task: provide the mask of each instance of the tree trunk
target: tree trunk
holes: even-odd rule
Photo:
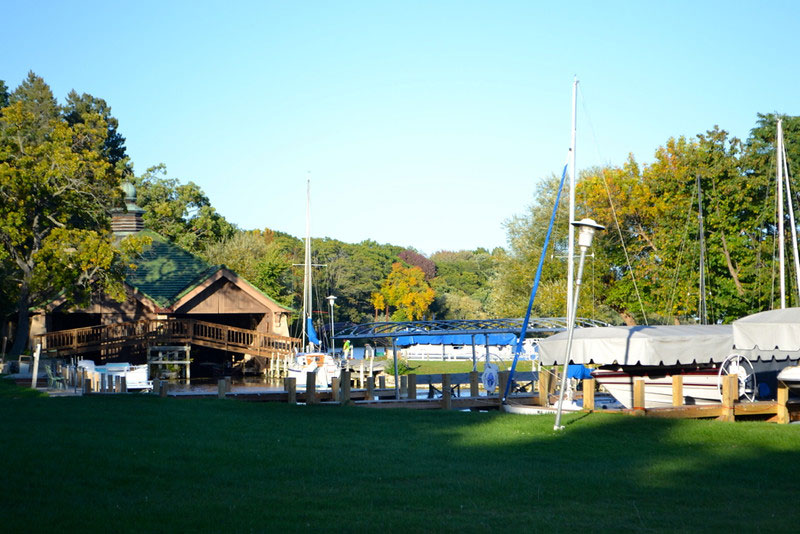
[[[626,326],[637,326],[637,323],[635,319],[629,312],[625,311],[624,311],[619,312],[619,313],[622,319]]]
[[[727,243],[725,237],[724,232],[720,232],[721,240],[724,254],[729,272],[732,277],[734,282],[739,296],[743,296],[745,292],[742,285],[741,281],[739,280],[738,271],[733,264],[729,249],[728,250]]]
[[[29,320],[30,315],[29,311],[30,303],[30,298],[29,289],[26,284],[23,284],[18,302],[18,307],[16,331],[14,342],[9,353],[11,357],[17,357],[24,351],[27,346],[30,327]]]

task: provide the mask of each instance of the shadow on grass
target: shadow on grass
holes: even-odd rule
[[[0,446],[8,463],[0,486],[4,499],[4,526],[10,529],[104,529],[113,524],[118,531],[312,530],[357,531],[429,529],[464,532],[493,530],[644,531],[793,530],[800,517],[792,500],[800,471],[800,428],[754,423],[643,419],[613,414],[569,414],[565,431],[553,432],[553,416],[517,416],[505,414],[248,404],[239,401],[162,399],[149,396],[69,398],[2,398]]]

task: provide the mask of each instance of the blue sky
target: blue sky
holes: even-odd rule
[[[575,74],[580,80],[577,167],[622,163],[630,152],[643,163],[671,136],[692,136],[717,125],[744,139],[761,111],[799,115],[796,29],[800,16],[798,2],[550,2],[470,1],[100,2],[4,2],[2,9],[0,76],[13,90],[31,69],[45,79],[61,102],[71,89],[105,98],[118,120],[137,173],[163,161],[173,178],[199,183],[220,213],[242,228],[271,228],[302,236],[305,231],[305,179],[312,179],[312,235],[356,242],[366,239],[413,247],[423,252],[506,246],[505,220],[526,210],[539,180],[562,169],[570,142],[571,86]]]

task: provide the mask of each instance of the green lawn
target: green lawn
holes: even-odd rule
[[[466,373],[472,371],[472,360],[466,360],[443,361],[439,360],[410,360],[406,362],[412,373],[419,374]],[[531,371],[532,367],[531,361],[527,360],[518,362],[517,371]],[[484,360],[480,357],[477,362],[478,371],[482,372],[484,368]],[[509,370],[511,366],[511,362],[505,362],[500,366],[500,370]],[[392,362],[390,358],[386,364],[385,369],[392,369]],[[497,360],[492,362],[497,364]]]
[[[495,413],[389,410],[331,406],[295,406],[227,400],[185,400],[141,395],[76,398],[41,398],[0,381],[0,448],[4,460],[0,522],[3,532],[83,531],[244,532],[252,531],[445,532],[658,531],[793,532],[800,520],[796,497],[800,470],[800,425],[649,419],[613,414],[567,415],[565,431],[554,433],[552,416],[517,416]]]

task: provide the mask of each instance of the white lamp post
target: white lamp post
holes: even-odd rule
[[[334,303],[336,297],[332,295],[326,297],[329,303],[330,309],[330,334],[331,356],[335,357],[334,329],[334,319],[333,315]]]
[[[571,308],[568,312],[569,321],[568,328],[568,337],[564,360],[560,390],[554,430],[560,430],[564,428],[561,424],[561,418],[563,402],[566,387],[568,363],[570,359],[575,321],[577,310],[586,251],[591,246],[594,233],[598,230],[603,230],[604,226],[598,224],[592,219],[585,218],[580,221],[570,223],[574,226],[579,229],[578,242],[580,249],[580,254],[578,271],[575,284],[576,284]]]

